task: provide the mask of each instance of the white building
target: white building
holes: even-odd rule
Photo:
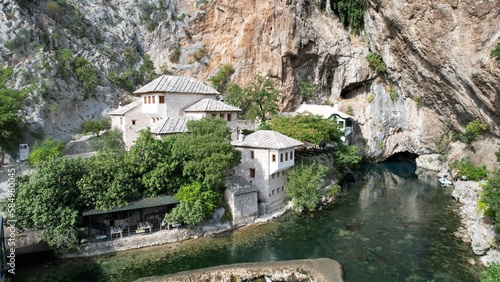
[[[266,130],[260,130],[231,143],[242,153],[241,164],[235,168],[236,174],[243,177],[249,182],[255,185],[259,190],[259,200],[263,205],[266,213],[277,209],[284,205],[286,199],[285,188],[287,171],[295,165],[295,148],[303,145],[301,142],[274,131]]]
[[[169,76],[163,75],[137,90],[133,93],[141,97],[138,100],[109,113],[111,120],[112,127],[120,129],[123,133],[123,137],[127,150],[132,146],[138,137],[141,130],[150,127],[151,132],[158,138],[182,132],[187,132],[187,122],[191,120],[201,119],[202,117],[209,116],[222,118],[228,121],[228,126],[232,129],[234,137],[236,137],[236,129],[237,113],[242,110],[217,100],[218,92],[214,89],[193,78],[176,76]]]

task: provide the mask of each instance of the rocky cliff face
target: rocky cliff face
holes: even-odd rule
[[[399,152],[409,152],[424,155],[440,152],[447,127],[462,132],[467,123],[477,118],[489,123],[490,138],[471,147],[481,148],[485,142],[490,148],[498,150],[500,131],[500,65],[488,55],[500,39],[500,1],[369,0],[365,17],[365,31],[359,36],[352,35],[340,23],[336,15],[321,11],[315,1],[297,0],[262,1],[253,0],[181,1],[176,0],[162,1],[66,1],[74,11],[71,15],[55,14],[47,8],[51,1],[12,1],[2,0],[0,4],[4,13],[0,27],[4,62],[17,69],[19,85],[26,84],[38,77],[50,86],[45,98],[39,93],[33,94],[30,119],[43,124],[47,131],[67,137],[74,133],[81,120],[116,107],[119,97],[128,92],[109,82],[107,75],[110,71],[123,72],[128,68],[137,68],[142,64],[141,55],[148,54],[153,62],[156,72],[190,75],[205,81],[224,64],[231,63],[236,71],[231,80],[244,85],[256,74],[267,75],[273,79],[281,93],[280,104],[282,110],[293,110],[301,101],[297,85],[301,82],[317,83],[318,94],[309,103],[338,103],[344,112],[350,108],[358,121],[357,144],[364,146],[366,158],[377,161]],[[57,61],[48,59],[60,48],[71,48],[89,60],[102,73],[100,83],[90,95],[76,78],[59,78],[54,70]],[[370,51],[381,55],[388,68],[386,75],[378,75],[368,64],[365,58]],[[5,48],[5,42],[13,39],[22,27],[30,30],[30,37],[22,46],[14,51]],[[73,30],[69,24],[78,16],[86,28]],[[50,63],[41,75],[37,65],[44,59]],[[65,118],[50,111],[51,103],[56,103]],[[33,42],[39,42],[43,49],[32,48]],[[23,71],[31,76],[22,76]]]

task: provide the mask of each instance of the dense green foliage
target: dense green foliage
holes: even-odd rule
[[[359,33],[364,27],[364,15],[367,8],[368,0],[317,0],[322,10],[327,10],[332,9],[339,18],[340,22],[346,27],[350,27],[354,33]]]
[[[121,88],[127,91],[133,91],[137,85],[145,84],[147,82],[151,81],[155,78],[156,74],[154,70],[154,66],[148,54],[144,54],[142,58],[142,62],[141,66],[137,69],[131,67],[126,69],[119,74],[114,71],[110,71],[108,75],[108,80],[116,86]]]
[[[215,75],[209,78],[209,80],[212,84],[212,85],[219,93],[224,94],[224,90],[226,86],[229,82],[232,74],[234,73],[234,69],[231,64],[226,64],[221,67],[221,68]]]
[[[42,163],[50,161],[53,159],[61,156],[61,153],[65,146],[64,142],[50,138],[49,138],[40,143],[37,140],[35,143],[33,149],[30,153],[28,158],[28,162],[33,166],[37,166]]]
[[[303,162],[295,165],[293,169],[287,173],[287,180],[286,189],[287,197],[292,200],[294,207],[300,210],[305,208],[310,211],[314,211],[324,194],[322,187],[323,178],[326,176],[327,171],[327,167],[323,165],[320,165],[314,162]]]
[[[500,234],[500,170],[497,169],[492,173],[488,179],[487,183],[483,187],[483,194],[481,198],[481,202],[483,202],[487,207],[485,211],[485,215],[491,217],[495,222],[495,227],[497,235]]]
[[[12,78],[13,70],[8,68],[0,67],[0,152],[8,152],[16,149],[21,139],[23,131],[24,130],[20,125],[22,121],[22,117],[20,116],[19,111],[26,96],[26,93],[7,87],[7,82]]]
[[[371,52],[366,56],[366,59],[371,67],[375,69],[378,73],[382,74],[386,73],[387,69],[387,67],[381,56],[375,53]]]
[[[90,141],[90,145],[92,149],[99,152],[104,151],[109,151],[119,153],[125,153],[125,145],[122,138],[122,132],[117,129],[112,129],[107,131],[100,136],[92,138]]]
[[[361,153],[361,147],[353,145],[348,146],[338,142],[338,146],[334,152],[334,171],[338,174],[342,174],[351,170],[357,168],[362,159]]]
[[[500,43],[497,43],[497,44],[494,50],[493,49],[490,55],[492,58],[496,58],[497,61],[500,61]]]
[[[495,152],[496,158],[497,158],[497,162],[499,162],[500,164],[500,148],[499,151]]]
[[[243,88],[234,84],[227,85],[226,90],[227,95],[225,99],[226,102],[240,108],[247,119],[258,119],[262,125],[265,125],[268,118],[278,112],[278,92],[275,88],[274,83],[268,78],[260,76],[255,76],[249,85]]]
[[[323,117],[307,114],[299,114],[293,117],[289,116],[273,116],[268,123],[268,127],[273,130],[300,141],[306,141],[318,145],[327,143],[331,143],[335,144],[340,142],[340,138],[343,133],[339,130],[336,122],[332,120],[321,118]]]
[[[144,197],[153,197],[161,194],[178,195],[181,203],[174,214],[178,220],[190,224],[196,224],[206,217],[219,203],[224,186],[223,179],[225,170],[238,164],[240,160],[240,152],[230,145],[230,133],[223,119],[206,118],[199,121],[192,121],[188,123],[189,134],[178,134],[162,140],[157,139],[147,130],[143,130],[128,155],[123,148],[123,144],[118,140],[121,134],[119,131],[110,131],[95,139],[99,148],[98,154],[87,159],[71,159],[64,157],[53,157],[50,153],[56,148],[60,149],[55,141],[48,139],[41,146],[49,157],[38,157],[45,162],[38,166],[36,171],[30,175],[19,178],[15,197],[19,228],[36,228],[43,229],[47,242],[54,247],[68,247],[76,242],[76,232],[74,226],[79,214],[86,208],[105,210],[124,205],[131,201]]]
[[[102,117],[97,120],[85,120],[81,125],[81,130],[84,134],[91,133],[96,136],[99,137],[101,131],[107,130],[111,129],[111,123],[109,119],[110,118]]]
[[[488,124],[486,124],[486,123],[476,119],[476,120],[473,121],[467,124],[465,131],[461,136],[462,140],[466,143],[469,144],[473,142],[477,137],[486,132],[488,128]]]
[[[481,276],[481,282],[495,282],[500,281],[500,264],[496,263],[492,263],[488,265],[488,267],[484,270],[482,271]]]
[[[452,169],[458,170],[458,175],[460,176],[464,175],[466,176],[468,180],[478,181],[481,179],[486,179],[488,172],[485,166],[474,166],[470,158],[463,158],[452,163],[451,166]]]

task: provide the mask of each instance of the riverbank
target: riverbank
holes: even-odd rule
[[[500,263],[500,252],[496,249],[497,245],[495,239],[496,235],[494,230],[493,221],[483,215],[483,211],[479,209],[479,205],[478,205],[482,189],[481,185],[477,182],[471,181],[456,181],[452,195],[461,205],[459,209],[459,214],[461,218],[462,225],[456,233],[454,234],[464,242],[470,244],[474,254],[480,256],[480,261],[486,266],[491,263]]]
[[[258,278],[263,278],[264,276],[276,281],[306,281],[329,282],[343,282],[343,272],[341,266],[337,261],[324,258],[319,259],[296,260],[288,261],[279,261],[255,263],[244,263],[213,267],[183,272],[171,275],[143,278],[136,281],[139,282],[180,281],[178,282],[191,281],[251,281]]]
[[[219,223],[215,224],[211,223],[204,224],[192,229],[184,228],[178,228],[167,230],[162,230],[151,233],[144,233],[137,235],[111,240],[96,242],[90,242],[80,245],[75,252],[69,252],[63,251],[59,252],[59,256],[66,258],[86,257],[103,255],[118,252],[149,247],[204,237],[212,236],[246,226],[256,224],[262,224],[282,215],[292,208],[290,204],[272,213],[264,215],[258,218],[252,223],[245,225],[234,225],[227,223]]]

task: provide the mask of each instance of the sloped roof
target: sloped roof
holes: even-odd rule
[[[175,76],[162,75],[134,92],[134,94],[157,93],[183,93],[187,94],[191,93],[202,94],[210,94],[214,95],[219,94],[216,90],[209,86],[196,79],[187,77]]]
[[[125,114],[129,111],[142,104],[140,99],[117,109],[113,111],[109,112],[108,116],[109,115],[114,115],[121,116]]]
[[[331,118],[333,115],[337,115],[344,119],[353,118],[353,117],[335,109],[336,108],[326,105],[319,105],[305,104],[301,104],[297,110],[296,111],[296,112],[301,113],[309,113],[315,115],[319,115],[323,117],[325,119]]]
[[[88,210],[82,213],[83,216],[97,215],[102,214],[131,210],[147,208],[175,204],[179,202],[175,197],[167,195],[162,195],[164,196],[160,196],[153,198],[145,198],[132,202],[127,205],[103,211],[94,209]]]
[[[212,99],[206,98],[202,99],[186,109],[185,112],[239,112],[242,111],[238,108],[227,104],[223,102]]]
[[[172,134],[177,133],[188,132],[187,126],[187,122],[191,120],[197,119],[193,117],[182,117],[168,117],[164,119],[152,124],[150,128],[151,133],[156,134]]]
[[[275,131],[269,130],[259,130],[245,137],[243,141],[235,141],[231,144],[238,147],[266,148],[267,149],[284,149],[303,145],[303,143],[296,140],[280,133]]]

